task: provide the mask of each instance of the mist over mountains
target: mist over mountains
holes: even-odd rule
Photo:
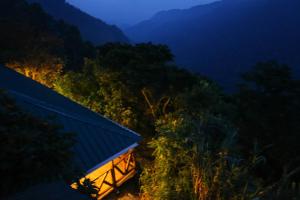
[[[140,23],[126,30],[127,34],[132,41],[139,42],[146,42],[163,43],[169,45],[176,57],[176,62],[182,66],[209,76],[216,80],[227,88],[232,88],[237,81],[240,73],[246,71],[254,64],[259,61],[273,60],[277,60],[282,63],[288,64],[293,67],[296,73],[300,74],[300,11],[300,1],[296,0],[224,0],[219,2],[193,7],[189,9],[181,10],[180,9],[160,12],[150,19]]]

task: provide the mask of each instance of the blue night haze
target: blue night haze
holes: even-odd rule
[[[127,29],[125,32],[131,41],[138,42],[147,42],[162,43],[167,44],[175,55],[177,64],[210,77],[217,81],[226,88],[234,89],[235,84],[239,81],[240,74],[249,70],[256,62],[274,60],[286,64],[292,67],[295,75],[300,76],[300,1],[298,0],[225,0],[205,5],[197,6],[192,8],[183,10],[172,10],[160,12],[151,18]]]
[[[109,23],[116,24],[120,26],[132,25],[141,21],[149,18],[156,13],[160,11],[165,10],[183,8],[189,8],[189,7],[214,1],[217,0],[68,0],[66,1],[78,7],[92,15],[101,19]]]
[[[300,0],[37,0],[48,2],[65,1],[94,16],[108,23],[117,25],[122,28],[131,43],[150,42],[168,44],[175,56],[175,61],[181,66],[208,76],[218,82],[224,87],[231,90],[239,80],[240,74],[250,69],[251,66],[260,61],[275,60],[290,65],[296,74],[300,75],[300,36]],[[108,33],[103,31],[102,36],[95,31],[104,30],[108,28],[92,28],[81,25],[82,32],[88,31],[102,37],[112,35],[112,30]],[[118,35],[122,34],[116,27],[112,27]],[[69,14],[62,12],[65,18],[70,18]],[[53,9],[53,13],[57,15],[57,9]]]

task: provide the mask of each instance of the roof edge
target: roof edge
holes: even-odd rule
[[[134,131],[116,122],[102,115],[100,115],[100,114],[95,112],[95,114],[99,115],[100,117],[104,118],[112,123],[125,130],[132,133],[133,134],[139,137],[141,137],[141,135]]]
[[[110,161],[111,161],[123,154],[124,154],[129,150],[134,148],[138,146],[138,143],[135,143],[126,148],[122,150],[116,154],[103,161],[92,168],[86,172],[86,176],[87,175],[96,170],[97,169]]]

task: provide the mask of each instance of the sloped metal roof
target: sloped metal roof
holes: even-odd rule
[[[58,123],[64,126],[64,130],[68,132],[73,132],[77,134],[76,143],[74,147],[75,161],[82,170],[87,171],[91,169],[100,163],[106,161],[123,150],[134,145],[141,140],[140,135],[102,116],[97,114],[40,84],[12,70],[0,65],[0,88],[6,90],[16,101],[22,108],[38,116],[45,117],[54,117]]]

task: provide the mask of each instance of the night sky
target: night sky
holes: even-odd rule
[[[131,25],[137,23],[141,21],[149,18],[159,11],[178,8],[182,9],[191,7],[196,5],[208,3],[217,0],[68,0],[66,1],[74,5],[84,11],[111,24],[115,24],[123,26],[126,25]]]

